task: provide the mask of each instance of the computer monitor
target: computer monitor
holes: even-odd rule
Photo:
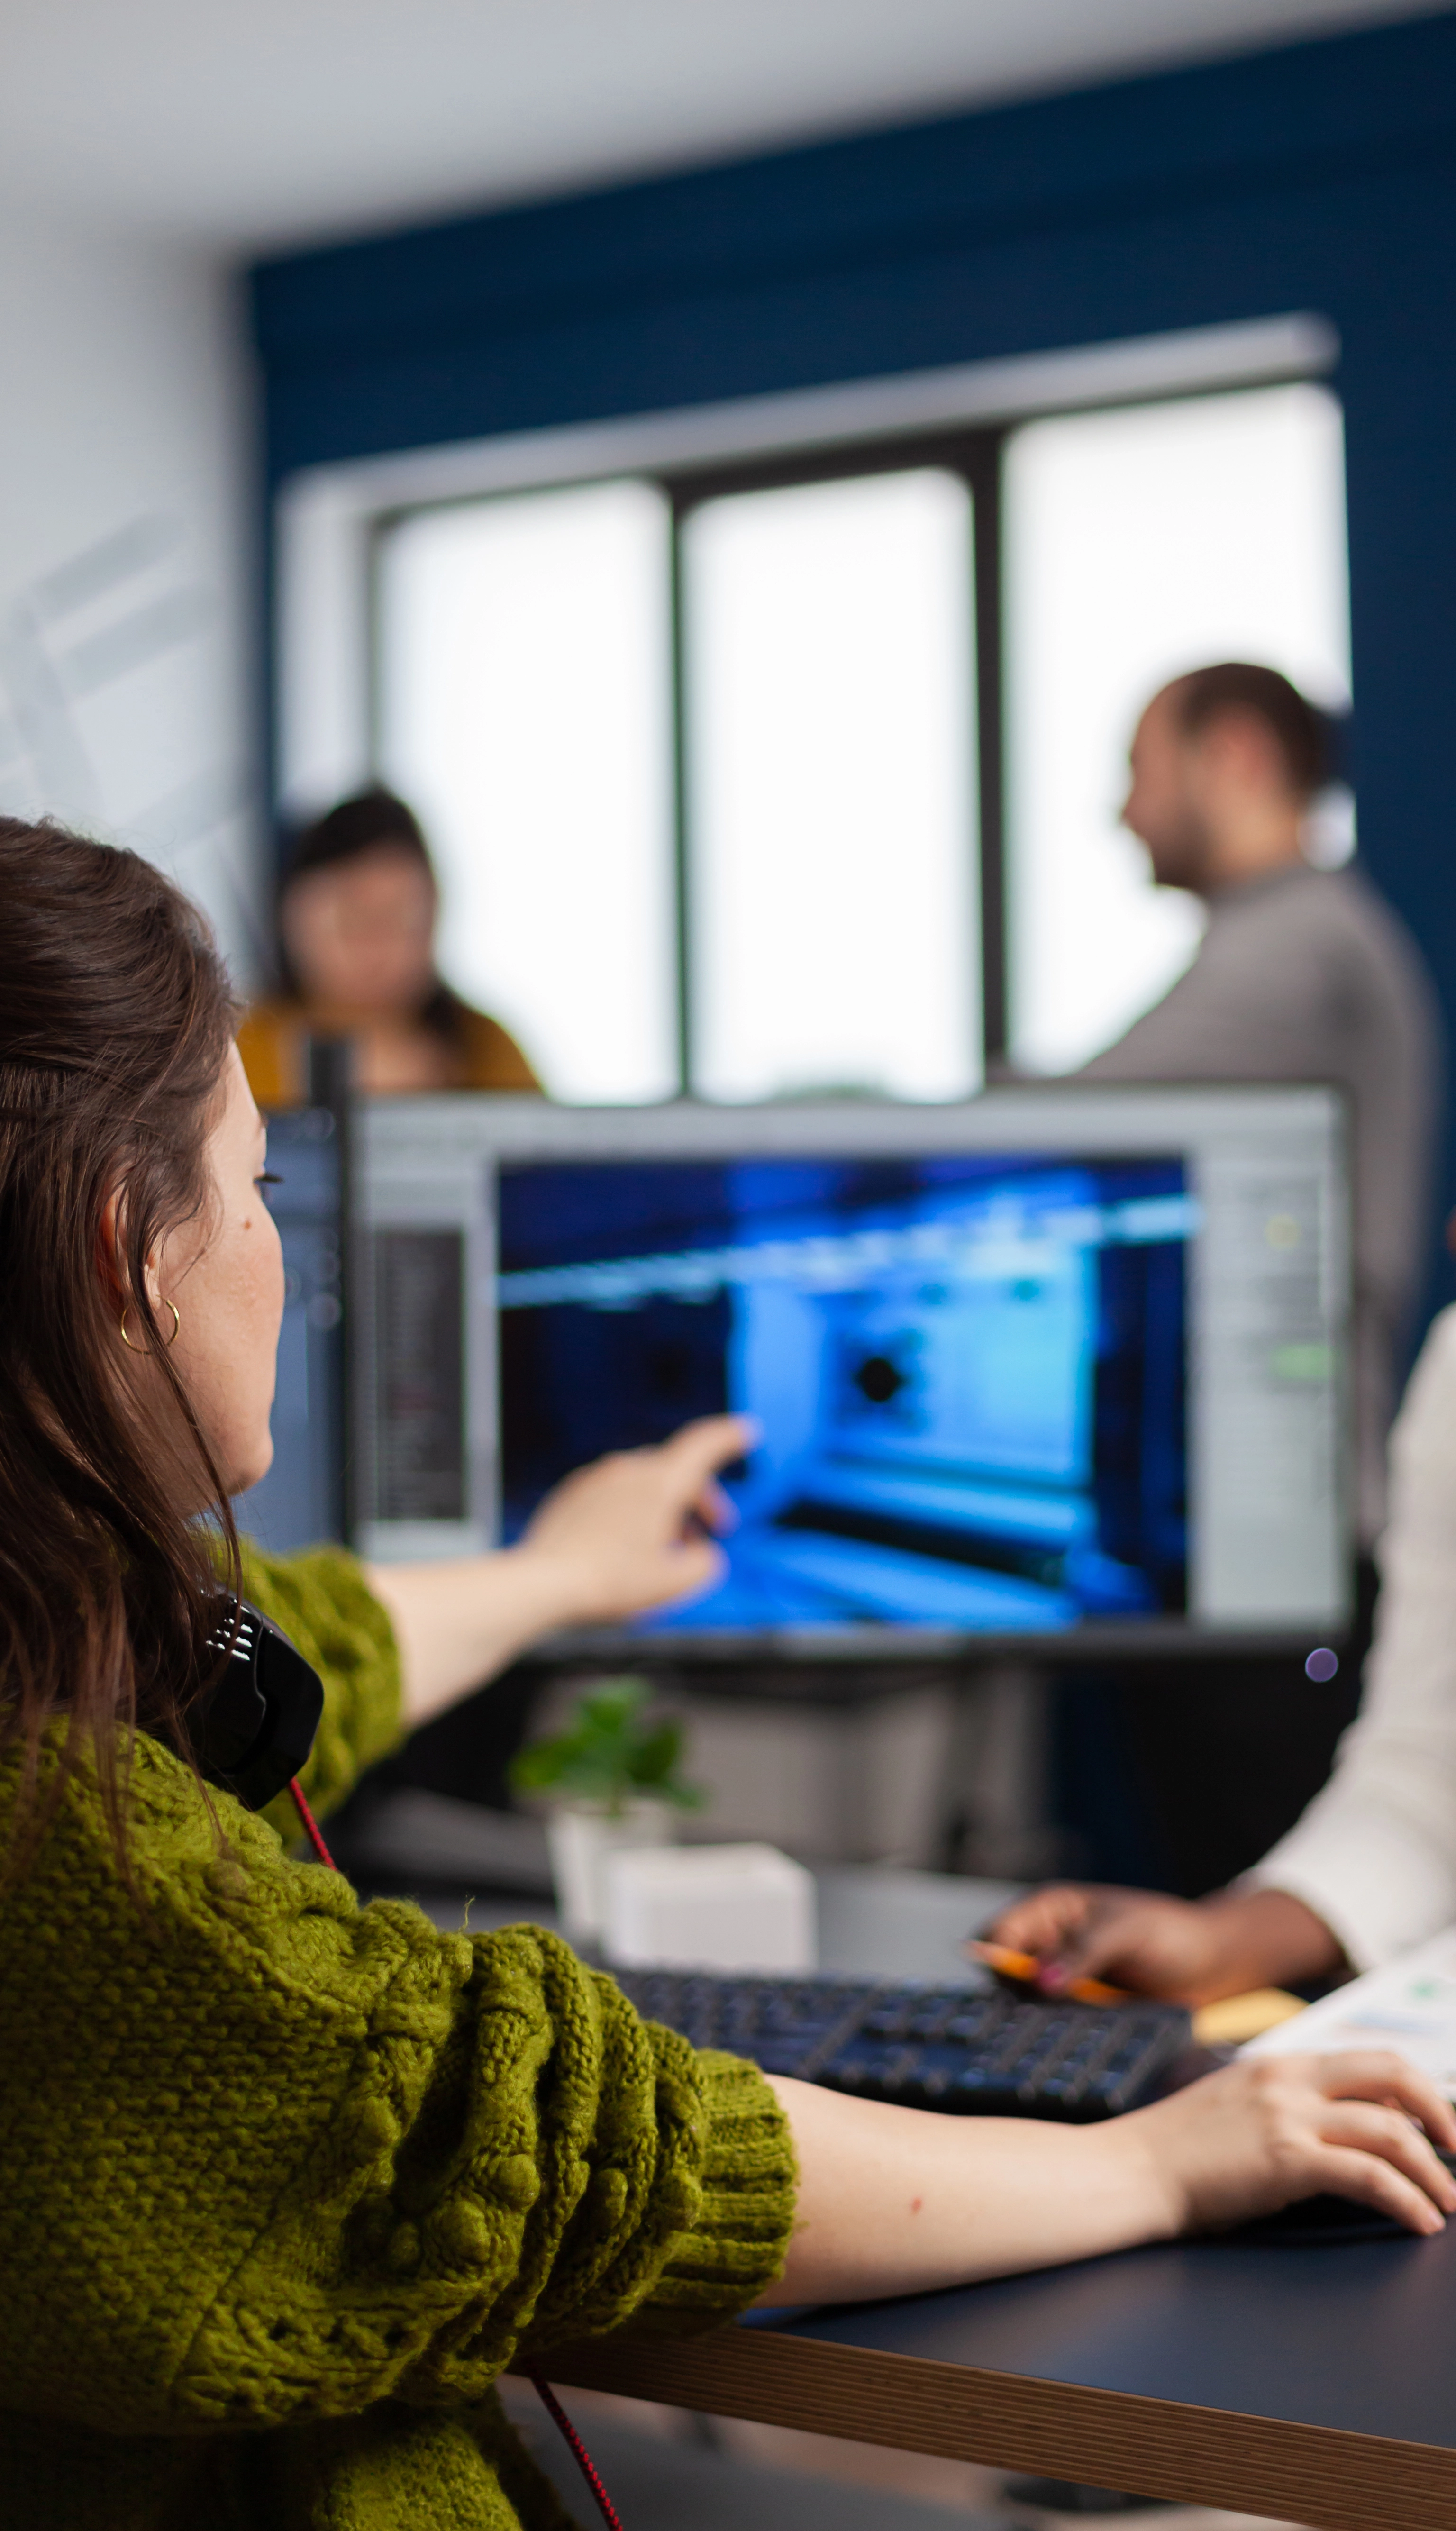
[[[266,1192],[280,1231],[285,1274],[285,1298],[272,1421],[274,1459],[268,1475],[234,1506],[240,1530],[270,1550],[282,1552],[321,1542],[342,1542],[348,1535],[346,1408],[347,1394],[344,1315],[346,1154],[341,1118],[328,1107],[310,1107],[268,1114],[268,1164],[280,1181]]]
[[[759,1437],[728,1482],[738,1517],[718,1589],[616,1633],[611,1644],[684,1659],[907,1654],[1010,1644],[1061,1652],[1316,1640],[1346,1622],[1350,1564],[1346,1347],[1349,1284],[1345,1113],[1329,1089],[1002,1089],[954,1108],[844,1103],[598,1111],[474,1097],[375,1102],[361,1117],[358,1403],[364,1547],[381,1559],[511,1542],[557,1479],[599,1453],[661,1438],[689,1417],[734,1408],[756,1419]]]

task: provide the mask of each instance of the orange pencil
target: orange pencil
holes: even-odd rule
[[[1022,1983],[1036,1985],[1042,1964],[1033,1955],[1007,1948],[997,1943],[977,1938],[968,1940],[963,1946],[969,1956],[989,1967],[996,1973]],[[1100,2004],[1112,2004],[1128,1999],[1127,1993],[1093,1978],[1075,1978],[1056,1992],[1078,2001]]]

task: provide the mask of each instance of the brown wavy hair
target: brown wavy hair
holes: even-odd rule
[[[144,1261],[159,1240],[208,1208],[205,1148],[237,1014],[228,978],[201,916],[163,875],[134,853],[90,842],[54,823],[0,817],[0,1758],[22,1749],[21,1801],[10,1868],[32,1849],[77,1762],[92,1755],[113,1834],[124,1844],[124,1784],[133,1729],[154,1727],[187,1749],[186,1710],[215,1671],[219,1578],[239,1579],[238,1540],[222,1480],[168,1351],[145,1292]],[[144,1410],[121,1333],[124,1303],[128,1341],[153,1358],[161,1409]],[[37,1805],[42,1744],[60,1719],[60,1762]],[[116,1266],[102,1233],[111,1197],[119,1197]]]

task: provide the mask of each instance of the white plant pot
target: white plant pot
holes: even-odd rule
[[[583,1942],[598,1942],[603,1929],[605,1897],[603,1867],[606,1856],[622,1850],[663,1846],[676,1840],[680,1817],[675,1805],[645,1797],[623,1805],[614,1814],[605,1803],[582,1801],[553,1807],[547,1815],[546,1828],[558,1912],[568,1940]]]

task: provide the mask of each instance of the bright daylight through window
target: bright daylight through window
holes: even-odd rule
[[[381,773],[420,812],[438,858],[443,893],[441,963],[448,982],[517,1033],[553,1094],[571,1100],[638,1101],[667,1096],[676,1085],[672,912],[670,591],[668,504],[654,486],[631,481],[417,512],[384,536],[378,582]]]
[[[1349,703],[1349,644],[1341,414],[1326,387],[1295,382],[964,429],[859,473],[808,451],[801,462],[489,496],[419,509],[382,523],[375,582],[377,770],[420,808],[441,860],[446,977],[519,1035],[552,1096],[581,1103],[654,1100],[681,1090],[726,1102],[816,1092],[954,1099],[980,1084],[982,1044],[1030,1073],[1075,1068],[1158,998],[1195,954],[1202,915],[1192,898],[1150,887],[1141,846],[1119,825],[1129,740],[1145,701],[1180,670],[1237,656],[1277,666],[1327,707]]]
[[[842,1089],[931,1098],[966,1094],[980,1078],[972,797],[971,497],[952,475],[925,470],[729,496],[692,511],[683,532],[696,1086],[715,1099]]]
[[[1156,688],[1183,670],[1233,657],[1279,667],[1324,707],[1349,703],[1349,646],[1342,427],[1338,403],[1325,388],[1304,384],[1036,422],[1011,437],[1003,479],[1007,627],[1011,1058],[1031,1070],[1056,1072],[1086,1060],[1154,1002],[1190,962],[1203,927],[1195,900],[1148,886],[1143,850],[1117,821],[1127,783],[1126,750],[1141,707]]]

